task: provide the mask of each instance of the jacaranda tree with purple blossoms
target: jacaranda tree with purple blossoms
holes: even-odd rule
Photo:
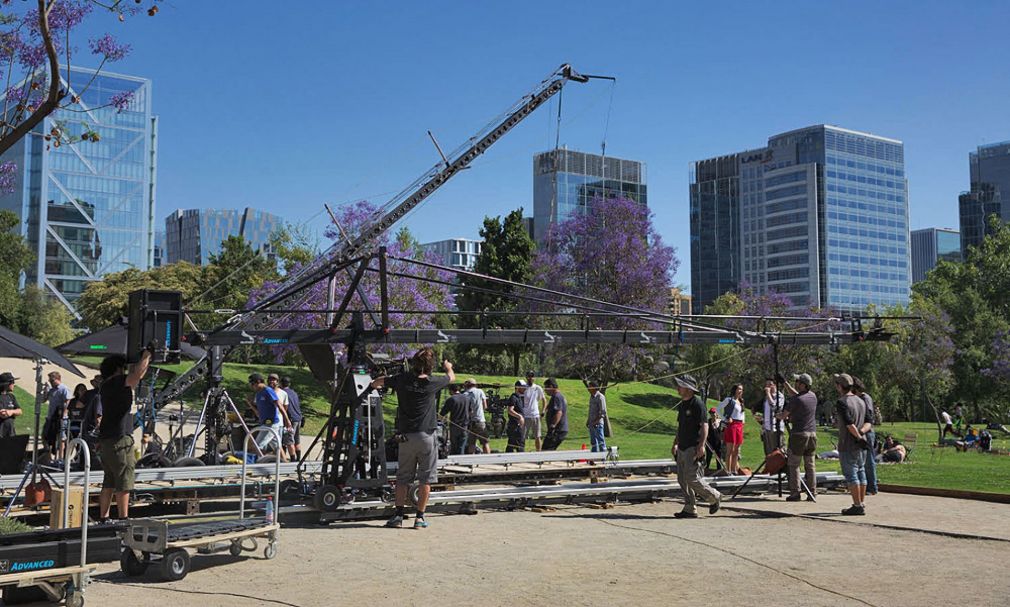
[[[389,309],[418,311],[410,314],[395,313],[390,315],[390,326],[399,329],[428,328],[440,326],[445,322],[439,315],[425,313],[449,310],[452,305],[451,289],[441,282],[451,282],[452,276],[446,272],[425,268],[389,258],[387,268],[389,273],[416,276],[421,280],[389,275],[388,282]],[[334,214],[345,234],[356,234],[364,225],[375,219],[378,209],[374,204],[364,201],[340,207]],[[419,258],[434,264],[440,261],[431,254],[418,252],[408,231],[401,230],[395,239],[386,233],[374,243],[374,249],[385,246],[390,257]],[[365,301],[355,292],[348,310],[379,310],[380,298],[379,277],[377,272],[366,272],[360,284]],[[294,328],[326,328],[326,314],[314,312],[302,314],[288,314],[280,318],[275,326],[279,329]],[[327,281],[323,280],[310,287],[296,309],[313,310],[326,309],[328,297]],[[268,281],[250,294],[247,309],[277,290],[280,281]],[[335,275],[336,289],[336,300],[338,304],[352,282],[348,273],[340,272]],[[274,352],[277,361],[291,360],[297,351],[290,347],[275,347]],[[393,355],[403,355],[417,347],[412,346],[387,346],[378,349]],[[332,225],[324,234],[331,241],[343,240],[344,234]],[[364,314],[365,326],[369,329],[372,325],[369,314]],[[348,326],[350,315],[346,315],[340,326]],[[371,267],[377,270],[379,265],[374,261]],[[296,274],[299,268],[295,267],[289,274]]]
[[[553,226],[533,264],[534,283],[548,288],[625,306],[662,313],[668,310],[670,280],[678,265],[673,248],[664,244],[654,227],[647,207],[627,198],[596,198],[588,204],[584,214],[577,214]],[[585,345],[556,347],[552,356],[556,373],[563,376],[596,379],[604,384],[654,371],[657,353],[656,348],[604,345]],[[633,316],[587,317],[592,329],[653,329],[659,326]]]
[[[94,13],[106,13],[114,24],[145,11],[139,0],[44,0],[26,1],[0,0],[0,62],[6,75],[3,91],[3,110],[0,116],[0,154],[4,153],[58,109],[74,112],[94,111],[99,108],[84,108],[79,105],[80,97],[88,88],[71,92],[67,84],[72,61],[80,60],[75,32]],[[98,72],[108,63],[119,61],[127,56],[131,46],[119,42],[113,34],[107,33],[87,41],[88,60]],[[50,147],[78,141],[98,141],[101,136],[94,126],[86,124],[74,135],[63,124],[57,123],[43,136]],[[0,163],[0,192],[10,192],[14,188],[17,165],[12,161]],[[111,96],[108,105],[120,110],[126,109],[132,100],[130,92]],[[152,16],[158,12],[157,0],[146,0],[146,14]]]

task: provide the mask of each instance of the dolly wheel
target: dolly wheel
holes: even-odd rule
[[[161,565],[161,573],[163,578],[167,581],[177,581],[183,579],[188,573],[190,566],[190,557],[188,552],[182,548],[175,548],[164,553]]]
[[[242,551],[242,546],[240,540],[233,540],[230,545],[229,552],[233,557],[237,557],[241,555]]]
[[[314,505],[318,510],[326,512],[332,512],[337,510],[341,502],[341,493],[339,488],[331,485],[323,485],[317,489],[314,499]]]
[[[276,542],[270,540],[267,544],[264,550],[264,559],[270,560],[276,557],[277,553],[277,547]]]
[[[139,576],[144,574],[149,564],[148,560],[139,560],[132,549],[127,548],[122,551],[120,562],[121,569],[126,576],[134,577]]]
[[[83,607],[84,603],[84,597],[82,593],[78,592],[73,592],[66,597],[65,603],[66,607]]]

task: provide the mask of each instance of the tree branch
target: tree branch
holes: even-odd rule
[[[39,18],[39,31],[44,44],[49,63],[50,80],[48,93],[46,98],[38,108],[24,121],[19,124],[6,136],[0,139],[0,154],[5,152],[26,135],[57,108],[61,98],[60,87],[60,71],[59,58],[51,34],[48,21],[49,9],[46,5],[46,0],[38,0]]]

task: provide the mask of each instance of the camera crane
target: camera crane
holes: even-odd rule
[[[695,343],[791,345],[826,345],[890,339],[879,321],[870,330],[863,330],[861,318],[816,319],[831,322],[831,330],[817,332],[773,330],[759,321],[752,331],[718,324],[711,318],[670,315],[513,282],[417,260],[390,256],[384,247],[375,247],[375,240],[555,94],[569,81],[584,83],[597,76],[580,75],[565,63],[495,120],[454,151],[439,162],[383,206],[357,233],[337,242],[313,262],[288,277],[273,294],[209,332],[194,331],[188,338],[193,344],[207,346],[207,355],[154,397],[155,409],[163,406],[203,379],[206,383],[207,457],[213,459],[225,430],[225,413],[231,401],[222,386],[222,363],[237,345],[298,345],[317,379],[328,382],[333,388],[329,418],[312,445],[323,442],[323,455],[318,486],[309,487],[301,478],[309,448],[299,466],[298,492],[312,495],[316,508],[328,512],[359,495],[385,495],[388,491],[382,397],[369,389],[372,371],[385,369],[391,364],[368,357],[367,344],[546,344],[677,345]],[[552,315],[579,318],[579,329],[501,329],[488,326],[482,313],[480,329],[404,329],[391,326],[390,313],[438,313],[390,309],[388,277],[392,275],[402,278],[446,284],[464,290],[508,289],[507,297],[556,306],[563,310]],[[338,304],[332,288],[328,307],[328,328],[277,329],[277,321],[289,314],[303,314],[308,288],[346,271],[352,278]],[[379,275],[380,308],[356,310],[349,307],[366,272]],[[634,319],[650,329],[597,329],[595,318]],[[460,282],[452,283],[423,275],[427,269],[454,273]],[[347,362],[338,366],[332,344],[343,344]],[[391,273],[386,265],[392,259],[407,268]],[[549,315],[533,312],[530,317]],[[366,315],[373,321],[367,328]]]

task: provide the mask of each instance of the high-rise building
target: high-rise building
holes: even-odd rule
[[[607,199],[625,197],[647,206],[646,168],[645,163],[563,149],[557,149],[535,155],[533,169],[534,240],[540,243],[544,240],[551,224],[559,223],[576,214],[585,214],[589,204],[595,198]]]
[[[961,194],[959,198],[959,209],[962,257],[967,260],[968,248],[980,245],[986,235],[993,233],[988,221],[994,214],[1004,223],[1010,223],[1010,141],[981,146],[969,154],[970,176],[970,191]]]
[[[58,110],[1,156],[0,162],[13,161],[19,168],[13,192],[0,196],[0,208],[12,210],[22,218],[21,232],[36,253],[36,263],[25,272],[25,284],[35,284],[69,308],[78,318],[74,303],[88,283],[108,274],[132,268],[146,270],[152,262],[157,138],[157,118],[152,115],[152,83],[147,79],[74,67],[59,75],[69,98],[77,100]],[[57,147],[43,138],[59,124],[75,143],[63,143]],[[122,111],[112,105],[113,98],[126,93],[133,95]],[[98,135],[99,141],[81,141],[80,136],[91,129]]]
[[[162,230],[156,230],[155,232],[152,262],[152,267],[162,267],[165,263],[165,232]]]
[[[443,265],[464,270],[472,270],[481,251],[482,241],[462,238],[456,238],[420,244],[424,251],[431,252],[439,257]]]
[[[910,236],[911,242],[911,257],[912,279],[913,283],[919,282],[925,279],[927,273],[936,266],[939,261],[952,261],[957,262],[962,260],[961,249],[961,240],[959,231],[947,228],[928,228],[912,231]]]
[[[688,315],[692,314],[692,296],[682,292],[680,288],[676,287],[670,287],[669,312],[672,315]]]
[[[176,210],[165,219],[166,264],[184,261],[198,265],[206,265],[212,256],[220,252],[221,243],[233,235],[246,239],[254,250],[262,251],[271,259],[275,254],[271,242],[271,235],[284,225],[282,219],[275,215],[249,207],[242,210],[234,209],[217,210],[207,209]]]
[[[705,307],[722,294],[736,289],[741,281],[740,260],[740,184],[739,173],[740,161],[738,153],[696,162],[692,167],[690,189],[691,272],[692,306],[695,314],[703,313]]]
[[[727,176],[727,193],[737,178],[739,206],[739,278],[761,292],[773,291],[790,297],[797,309],[812,307],[859,311],[871,304],[882,306],[907,303],[910,294],[908,207],[902,143],[896,140],[828,125],[817,125],[773,136],[766,147],[723,157],[736,160],[738,177],[728,168],[720,173]],[[711,240],[718,246],[731,246],[733,239],[693,216],[696,185],[707,183],[698,177],[692,185],[692,291],[697,311],[710,302],[715,290],[708,288],[704,277],[695,283],[695,264],[700,275],[714,265]],[[731,264],[724,264],[709,281],[728,281],[733,278]],[[695,239],[709,247],[697,262],[693,259]],[[728,193],[722,206],[731,207],[734,198]],[[706,206],[701,202],[699,213],[704,216]]]

